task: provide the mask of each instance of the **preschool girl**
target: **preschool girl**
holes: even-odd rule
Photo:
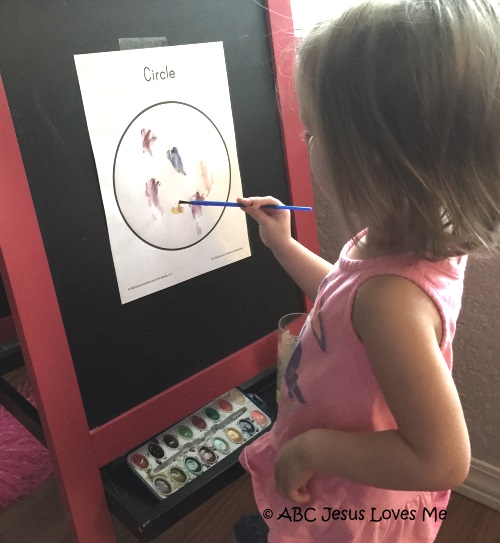
[[[263,204],[281,203],[272,197],[241,198],[244,211],[258,222],[262,241],[314,303],[282,382],[277,421],[271,431],[243,450],[240,460],[251,476],[259,514],[245,515],[233,528],[236,543],[429,543],[434,541],[446,511],[451,488],[461,485],[468,473],[470,460],[469,438],[459,398],[451,375],[453,339],[462,296],[467,254],[492,252],[497,248],[500,210],[500,7],[494,0],[384,0],[359,2],[336,19],[319,24],[300,45],[297,68],[297,88],[314,183],[333,211],[330,220],[347,225],[352,236],[333,266],[292,239],[289,211],[260,209]]]

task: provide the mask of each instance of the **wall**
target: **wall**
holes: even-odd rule
[[[500,284],[499,279],[500,257],[480,259],[476,257],[470,259],[467,269],[462,309],[458,324],[454,347],[455,356],[454,377],[463,405],[468,424],[472,447],[473,456],[500,468]]]

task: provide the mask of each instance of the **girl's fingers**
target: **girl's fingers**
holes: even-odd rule
[[[310,501],[311,499],[310,493],[306,487],[300,487],[299,489],[295,491],[293,499],[297,502],[302,503]]]
[[[278,217],[282,218],[286,217],[289,211],[276,209],[271,209],[267,208],[261,209],[263,205],[284,205],[281,201],[272,197],[268,196],[266,197],[238,198],[237,201],[246,207],[242,208],[244,212],[260,223],[263,221],[267,221],[270,219],[274,219]]]
[[[269,208],[261,209],[262,206],[267,204],[278,205],[283,205],[278,199],[269,196],[265,197],[237,198],[238,203],[243,204],[242,210],[249,216],[259,224],[259,231],[262,242],[271,249],[278,246],[291,237],[290,220],[290,211],[286,210],[268,209]]]
[[[270,196],[264,197],[239,198],[237,198],[237,202],[242,204],[246,207],[251,207],[254,209],[260,209],[261,206],[266,205],[283,205],[283,203],[277,199]]]

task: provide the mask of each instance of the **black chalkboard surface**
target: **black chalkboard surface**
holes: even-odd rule
[[[279,317],[288,312],[303,310],[303,296],[260,242],[255,224],[248,223],[252,257],[124,305],[120,302],[101,197],[73,56],[77,54],[119,50],[119,39],[127,38],[165,37],[169,45],[223,41],[225,53],[240,170],[245,195],[272,194],[287,202],[289,198],[265,8],[252,0],[147,0],[2,0],[0,23],[0,68],[53,279],[90,429],[97,427],[276,329]]]

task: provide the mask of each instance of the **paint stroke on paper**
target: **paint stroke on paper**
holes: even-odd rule
[[[245,214],[232,209],[179,205],[179,200],[233,200],[242,194],[223,46],[218,42],[112,52],[75,55],[75,62],[105,211],[112,254],[122,304],[251,256]]]

